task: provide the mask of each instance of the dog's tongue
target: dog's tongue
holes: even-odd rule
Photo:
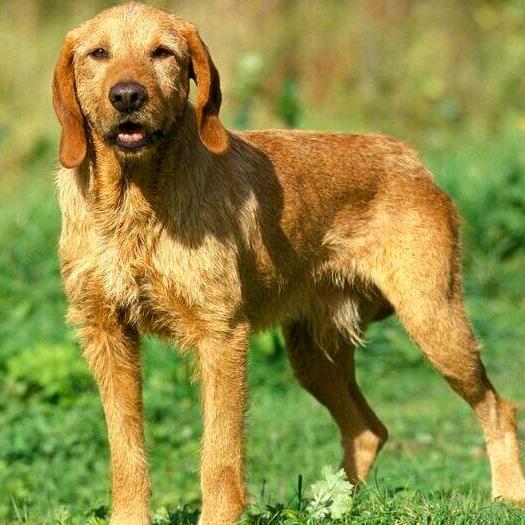
[[[145,132],[142,130],[135,130],[137,131],[121,132],[117,135],[120,142],[131,145],[141,142],[145,136]]]

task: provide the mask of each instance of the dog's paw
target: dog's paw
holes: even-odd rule
[[[520,483],[516,486],[506,486],[500,490],[494,491],[492,496],[494,501],[499,501],[520,507],[525,509],[525,484]]]

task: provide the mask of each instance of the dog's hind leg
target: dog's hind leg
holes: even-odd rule
[[[323,349],[317,342],[307,321],[294,321],[283,326],[289,357],[295,374],[300,384],[328,409],[340,429],[344,454],[343,466],[350,482],[357,483],[365,479],[376,457],[388,437],[387,430],[369,406],[360,390],[355,378],[354,361],[354,348],[333,328],[330,337],[323,339]],[[332,347],[325,348],[326,344]]]
[[[392,228],[391,232],[383,233],[381,247],[362,259],[362,270],[381,291],[393,307],[408,333],[432,364],[454,390],[473,408],[484,432],[491,465],[493,497],[525,504],[525,482],[520,465],[514,408],[498,394],[488,377],[480,356],[478,344],[471,330],[463,305],[456,215],[446,196],[436,188],[425,195],[427,208],[407,217],[401,214],[391,215],[386,223]]]
[[[500,498],[525,504],[525,481],[521,470],[519,458],[519,447],[516,434],[515,409],[498,394],[488,377],[479,353],[478,344],[472,333],[459,298],[437,301],[422,297],[412,303],[406,295],[408,301],[390,294],[389,299],[393,302],[400,319],[410,335],[433,365],[449,384],[475,411],[484,432],[492,473],[492,493],[494,498]]]

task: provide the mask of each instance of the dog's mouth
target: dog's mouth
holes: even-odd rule
[[[134,122],[128,121],[117,125],[108,136],[109,140],[115,144],[121,150],[130,152],[139,150],[151,144],[163,136],[163,132],[160,130],[154,130],[150,129],[146,126]]]
[[[140,125],[129,122],[130,123],[125,123],[119,126],[115,139],[117,146],[124,149],[137,149],[143,147],[146,143],[148,135],[144,127]]]

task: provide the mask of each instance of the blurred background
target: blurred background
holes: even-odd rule
[[[263,2],[244,0],[156,1],[155,3],[197,22],[221,73],[224,96],[223,119],[233,127],[280,127],[287,126],[341,130],[381,130],[426,147],[445,147],[467,133],[486,137],[525,125],[525,26],[525,3],[520,0],[306,0],[267,0]],[[0,88],[0,134],[3,172],[17,172],[17,182],[26,165],[55,147],[57,131],[48,98],[52,69],[60,44],[67,30],[112,3],[104,0],[86,2],[71,0],[1,0],[0,41],[2,52]]]
[[[451,193],[463,217],[464,261],[469,312],[484,346],[485,359],[498,387],[525,407],[525,74],[525,2],[521,0],[207,0],[166,0],[154,3],[195,21],[221,74],[223,97],[222,119],[229,128],[287,127],[391,134],[416,146],[436,176],[437,183]],[[107,454],[103,418],[95,388],[71,331],[63,321],[65,306],[55,253],[60,224],[53,183],[59,130],[51,105],[50,88],[53,67],[66,31],[114,2],[99,0],[0,0],[0,427],[0,523],[103,523],[108,499]],[[374,474],[379,490],[391,490],[396,502],[455,487],[461,504],[488,497],[488,468],[478,427],[467,409],[453,396],[407,340],[394,319],[373,327],[358,358],[361,384],[393,435]],[[279,330],[260,335],[252,343],[250,379],[252,385],[247,470],[251,491],[258,499],[287,503],[295,496],[297,475],[314,482],[323,464],[339,464],[338,434],[325,412],[293,383]],[[164,344],[145,340],[145,400],[156,510],[186,502],[198,508],[197,458],[200,427],[197,387],[191,383],[191,366]],[[360,496],[367,506],[377,493]],[[400,489],[409,486],[414,494]]]

